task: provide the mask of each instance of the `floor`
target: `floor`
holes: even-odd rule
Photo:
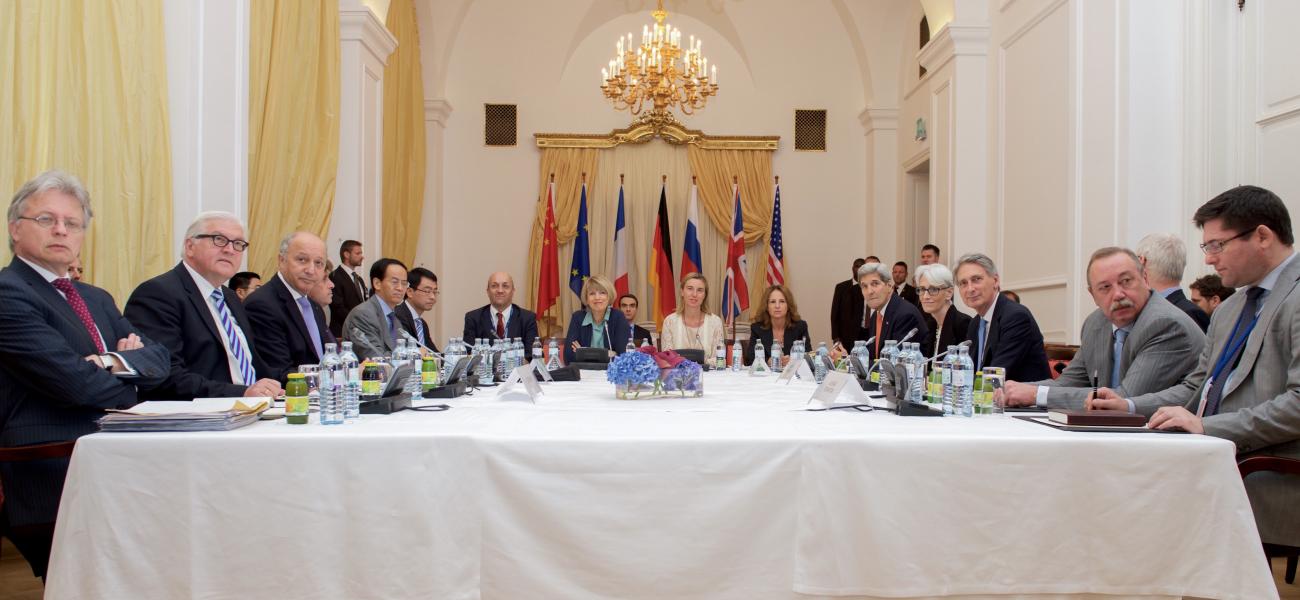
[[[0,539],[0,600],[40,600],[42,595],[42,587],[39,579],[32,577],[28,566],[12,545],[7,539]],[[1289,585],[1282,581],[1286,561],[1282,559],[1275,559],[1272,564],[1280,595],[1283,600],[1300,600],[1300,581],[1295,585]]]

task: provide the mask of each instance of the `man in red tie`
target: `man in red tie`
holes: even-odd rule
[[[463,338],[465,342],[472,345],[476,339],[482,338],[488,340],[522,338],[525,354],[531,359],[532,342],[537,338],[538,332],[535,314],[513,303],[513,295],[515,291],[514,281],[510,274],[503,272],[496,272],[489,277],[487,288],[489,304],[478,309],[469,311],[465,316]]]
[[[97,430],[96,421],[108,409],[129,407],[137,403],[137,389],[148,389],[161,384],[169,373],[169,354],[165,347],[139,336],[105,290],[69,279],[69,268],[78,258],[92,214],[88,192],[74,176],[51,170],[22,185],[8,209],[8,230],[14,258],[0,276],[0,446],[11,447],[72,440]],[[54,521],[68,464],[67,458],[0,464],[0,480],[4,493],[0,524],[39,577],[44,576],[52,539]]]

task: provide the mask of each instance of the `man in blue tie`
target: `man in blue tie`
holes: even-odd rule
[[[1205,339],[1197,324],[1185,313],[1153,291],[1146,278],[1137,255],[1126,248],[1106,247],[1093,252],[1086,269],[1088,290],[1098,308],[1086,318],[1080,332],[1081,347],[1059,378],[1027,383],[1008,380],[1003,388],[1002,401],[1006,406],[1084,409],[1088,397],[1096,386],[1106,385],[1125,394],[1142,394],[1163,389],[1175,383],[1194,368]]]
[[[311,300],[309,294],[326,274],[325,242],[312,233],[300,231],[288,235],[281,241],[278,254],[278,272],[256,291],[249,295],[244,305],[255,335],[252,345],[267,366],[267,373],[259,373],[285,384],[289,373],[295,372],[301,364],[318,364],[323,352],[323,344],[336,341],[326,325],[324,311]]]
[[[1000,277],[993,261],[985,254],[973,253],[959,257],[955,271],[956,282],[963,300],[976,313],[969,326],[966,338],[974,341],[969,353],[978,371],[987,365],[1005,368],[1007,380],[1032,381],[1049,379],[1050,375],[1041,332],[1032,314],[1027,307],[1007,299],[1000,294]]]
[[[415,338],[419,344],[434,352],[438,352],[433,333],[423,315],[435,306],[440,294],[437,276],[431,271],[422,267],[415,267],[408,271],[408,288],[406,294],[406,301],[396,307],[395,311],[403,328]]]
[[[139,285],[127,301],[124,314],[143,334],[167,347],[171,355],[170,374],[164,384],[144,394],[144,398],[184,400],[200,397],[260,396],[275,397],[283,391],[276,380],[260,376],[268,370],[251,343],[254,337],[249,320],[236,293],[224,285],[238,270],[248,247],[243,225],[234,214],[222,212],[207,212],[199,215],[186,231],[181,262],[174,268]]]
[[[390,258],[382,258],[372,264],[369,275],[371,289],[375,292],[371,297],[352,309],[342,326],[343,338],[352,342],[356,354],[362,360],[379,357],[390,354],[404,331],[395,309],[404,301],[408,287],[407,270],[403,262]]]
[[[1232,440],[1239,456],[1269,455],[1300,459],[1300,260],[1296,259],[1291,219],[1284,203],[1273,192],[1254,186],[1239,186],[1223,193],[1200,207],[1192,219],[1202,230],[1204,261],[1215,269],[1225,286],[1241,288],[1212,314],[1207,343],[1194,370],[1171,388],[1130,399],[1136,404],[1152,403],[1162,405],[1147,422],[1149,428],[1180,430]],[[1300,476],[1263,472],[1246,477],[1245,484],[1263,542],[1300,547]],[[1112,390],[1102,390],[1093,407],[1125,409],[1128,400]]]

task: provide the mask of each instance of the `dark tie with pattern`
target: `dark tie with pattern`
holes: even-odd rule
[[[496,334],[498,339],[504,339],[506,330],[505,329],[505,325],[503,319],[502,313],[498,312],[496,314]]]
[[[1247,299],[1230,336],[1212,372],[1212,384],[1207,394],[1203,417],[1217,414],[1222,398],[1223,391],[1229,376],[1239,360],[1248,338],[1256,323],[1256,314],[1260,299],[1266,290],[1259,287],[1252,287],[1247,293]]]
[[[64,294],[70,306],[86,328],[88,334],[95,344],[99,354],[103,354],[105,350],[104,343],[99,334],[93,319],[84,300],[76,289],[71,280],[67,278],[58,278],[51,282],[53,286]]]
[[[353,280],[356,284],[362,298],[366,298],[367,294],[367,290],[364,282],[362,278],[354,272],[351,275]]]

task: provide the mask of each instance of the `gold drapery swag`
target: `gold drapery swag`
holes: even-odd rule
[[[326,238],[334,200],[339,151],[340,57],[340,34],[337,2],[329,0],[260,0],[251,3],[249,71],[249,151],[248,268],[268,278],[276,270],[279,241],[289,232],[304,230]]]
[[[8,199],[28,179],[48,169],[59,169],[77,176],[89,190],[94,216],[80,254],[87,281],[108,290],[121,304],[138,283],[172,266],[172,187],[162,0],[99,0],[92,2],[55,2],[44,0],[8,0],[0,3],[0,132],[0,182]],[[0,244],[0,266],[11,261],[7,244]]]
[[[413,0],[391,0],[385,25],[398,42],[396,49],[389,57],[385,68],[383,98],[382,248],[383,256],[398,259],[412,267],[419,237],[426,180],[426,144],[424,124],[424,88],[422,80],[418,29]]]

